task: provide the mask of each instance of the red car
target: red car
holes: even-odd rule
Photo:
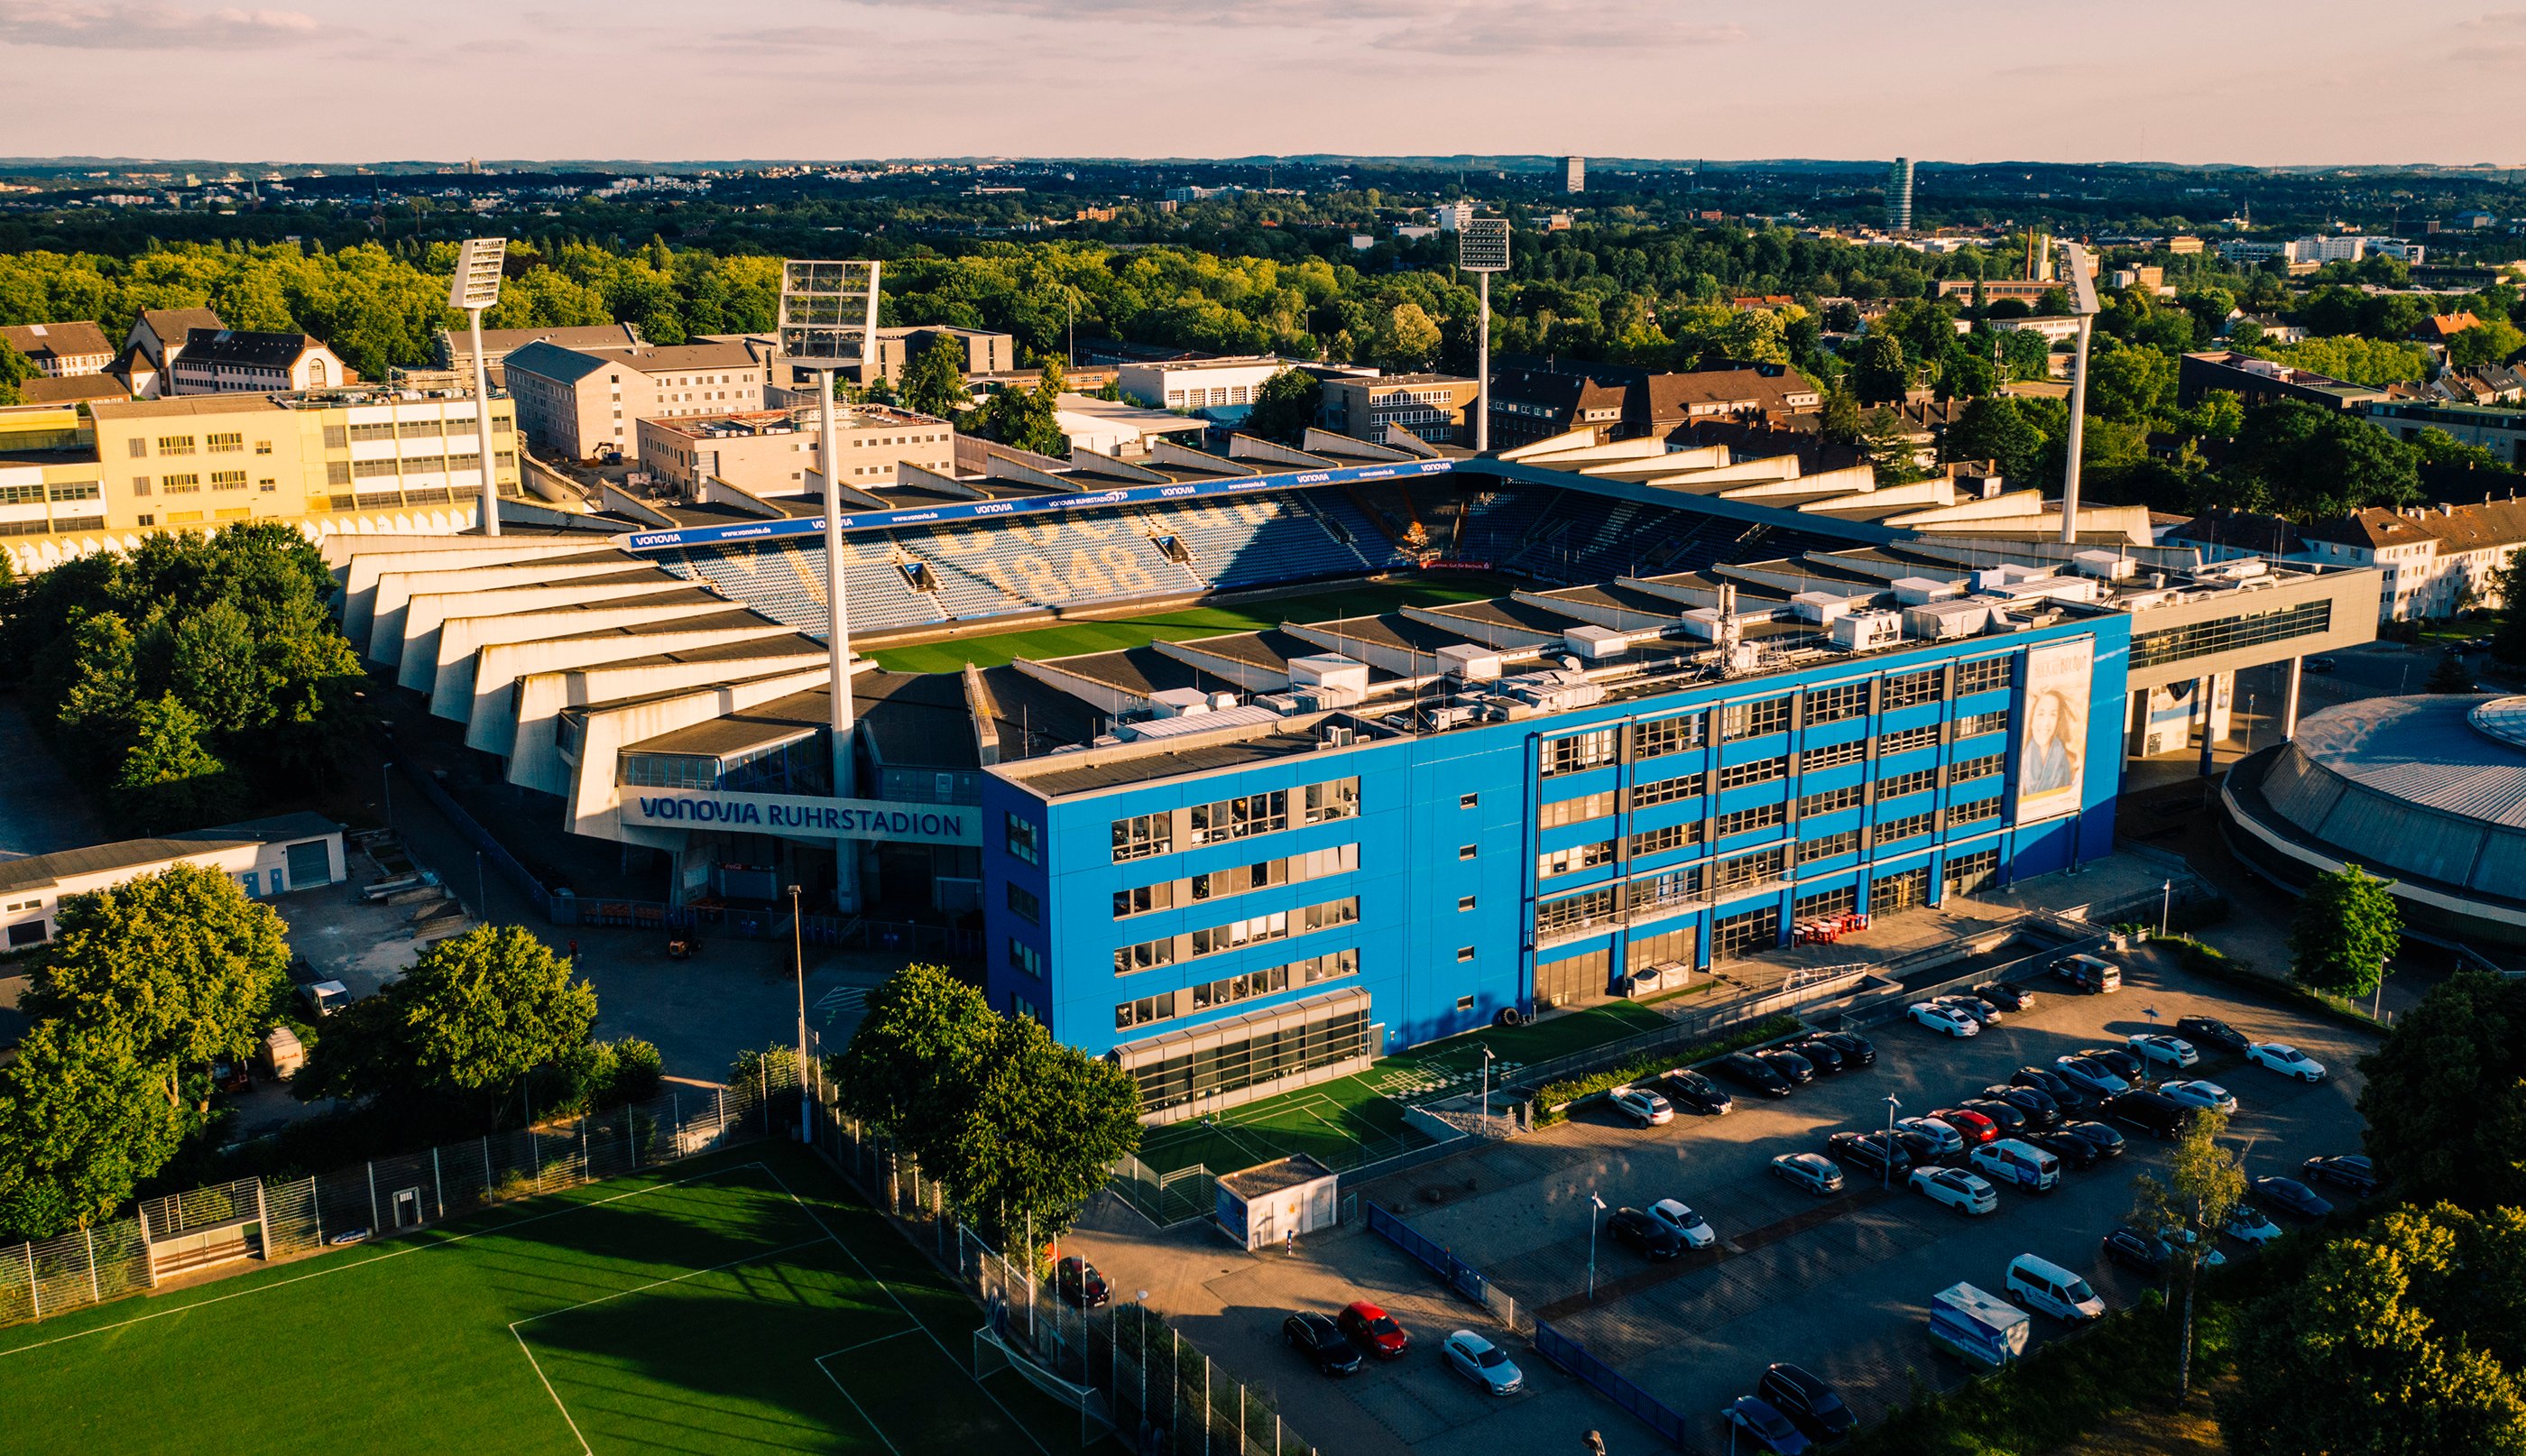
[[[1083,1258],[1074,1256],[1061,1259],[1056,1268],[1056,1289],[1062,1300],[1083,1309],[1103,1307],[1110,1302],[1111,1292],[1106,1278]]]
[[[1988,1117],[1974,1111],[1959,1108],[1935,1110],[1932,1115],[1955,1129],[1969,1147],[1994,1141],[1998,1135],[1996,1125]]]
[[[1341,1331],[1380,1359],[1395,1359],[1405,1354],[1410,1344],[1409,1335],[1396,1321],[1380,1307],[1370,1302],[1362,1301],[1350,1304],[1341,1311],[1337,1323]]]

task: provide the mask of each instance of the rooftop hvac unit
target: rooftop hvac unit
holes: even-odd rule
[[[1436,655],[1445,673],[1465,682],[1487,681],[1498,678],[1502,672],[1501,654],[1496,650],[1476,644],[1450,644],[1439,649]]]
[[[1199,715],[1209,712],[1212,705],[1204,693],[1194,688],[1172,688],[1159,690],[1149,695],[1157,718]]]
[[[1601,661],[1619,656],[1628,650],[1629,641],[1624,633],[1595,625],[1580,625],[1566,629],[1563,635],[1566,648],[1573,657],[1589,661]]]
[[[2079,576],[2065,577],[2054,576],[2030,578],[2017,584],[2010,594],[2020,599],[2042,598],[2058,601],[2093,603],[2099,599],[2103,589],[2096,579]]]
[[[1350,725],[1326,724],[1320,727],[1319,733],[1320,745],[1326,747],[1348,747],[1356,740],[1356,729]]]
[[[1286,693],[1258,694],[1253,700],[1252,706],[1265,708],[1280,716],[1290,716],[1302,711],[1294,694]]]
[[[2078,575],[2101,580],[2114,581],[2129,579],[2136,574],[2136,564],[2127,556],[2112,552],[2091,550],[2076,553],[2072,560],[2073,568]]]
[[[1235,692],[1222,691],[1211,693],[1208,702],[1212,710],[1223,710],[1236,707],[1238,701]]]
[[[1894,645],[1902,639],[1902,620],[1897,614],[1886,611],[1853,612],[1834,621],[1831,628],[1832,639],[1837,645],[1855,652],[1875,650]]]
[[[1988,604],[1957,601],[1945,601],[1905,608],[1902,627],[1914,637],[1931,641],[1950,640],[1979,634],[1991,624],[1992,610]]]
[[[1833,592],[1815,590],[1798,593],[1792,599],[1798,618],[1809,623],[1826,624],[1847,615],[1852,609],[1852,599]]]
[[[1939,600],[1955,598],[1963,594],[1964,588],[1961,582],[1917,577],[1909,577],[1895,579],[1891,586],[1898,604],[1909,607]]]
[[[1314,654],[1290,659],[1288,664],[1291,686],[1321,686],[1346,689],[1354,694],[1366,694],[1369,682],[1369,670],[1366,665],[1339,654]]]

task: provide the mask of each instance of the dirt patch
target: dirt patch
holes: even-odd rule
[[[2096,1431],[2076,1442],[2056,1449],[2048,1456],[2226,1456],[2228,1449],[2216,1422],[2207,1414],[2208,1402],[2198,1396],[2181,1412],[2155,1411],[2128,1411],[2104,1423]]]

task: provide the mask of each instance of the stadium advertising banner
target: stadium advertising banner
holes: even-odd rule
[[[2029,652],[2026,701],[2017,795],[2017,822],[2021,825],[2077,812],[2082,806],[2094,651],[2093,639],[2085,637],[2034,648]]]
[[[1385,465],[1265,475],[1209,481],[1141,485],[1090,493],[1064,494],[884,511],[863,511],[839,517],[842,530],[904,527],[1241,494],[1255,491],[1435,475],[1453,471],[1454,461],[1426,460]],[[820,516],[731,525],[632,532],[613,538],[616,546],[635,551],[821,535],[824,526]]]
[[[618,815],[623,825],[662,828],[727,829],[814,839],[844,838],[879,841],[981,846],[981,811],[978,806],[665,788],[626,791]]]

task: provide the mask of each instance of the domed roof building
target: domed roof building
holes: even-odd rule
[[[2294,741],[2256,755],[2230,773],[2222,790],[2231,846],[2255,869],[2294,886],[2349,862],[2392,880],[2409,929],[2432,938],[2526,945],[2526,697],[2451,694],[2357,700],[2305,717]]]

